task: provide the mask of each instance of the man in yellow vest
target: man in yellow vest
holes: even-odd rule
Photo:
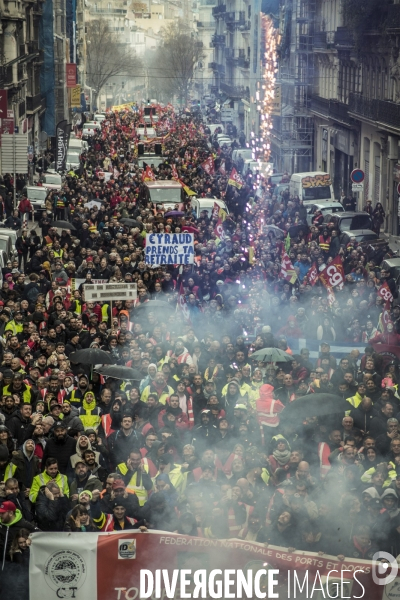
[[[9,453],[8,448],[4,445],[0,445],[0,481],[6,482],[8,478],[14,477],[17,470],[17,466],[11,462]]]
[[[126,491],[129,493],[135,493],[138,498],[140,506],[144,505],[148,498],[148,493],[152,490],[153,486],[150,476],[148,474],[148,465],[143,463],[140,450],[132,450],[126,462],[118,465],[116,470],[121,476],[126,486]]]
[[[58,469],[58,461],[54,458],[47,458],[45,465],[45,471],[34,477],[30,491],[29,500],[33,503],[35,503],[41,487],[45,486],[50,481],[55,481],[64,495],[65,496],[69,497],[69,489],[67,476],[60,473]]]

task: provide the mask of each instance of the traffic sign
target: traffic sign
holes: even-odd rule
[[[364,188],[364,184],[362,183],[353,183],[352,186],[352,191],[355,192],[363,192]]]
[[[85,302],[107,301],[130,300],[135,300],[137,297],[137,283],[107,283],[105,284],[84,284],[84,290]]]
[[[358,184],[363,182],[365,177],[365,172],[360,169],[354,169],[351,173],[350,177],[352,182]]]

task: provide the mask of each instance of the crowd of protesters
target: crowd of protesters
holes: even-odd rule
[[[46,213],[17,245],[19,257],[4,268],[0,307],[0,556],[4,572],[28,565],[30,537],[32,531],[85,532],[146,528],[216,539],[237,538],[299,550],[370,559],[377,549],[400,553],[400,407],[398,362],[385,360],[378,346],[400,346],[400,319],[395,280],[380,265],[391,250],[340,244],[335,227],[318,228],[319,214],[309,229],[302,201],[286,192],[277,197],[267,183],[248,171],[238,186],[228,185],[229,175],[238,165],[231,158],[237,143],[220,148],[199,115],[177,114],[169,107],[160,111],[156,130],[163,139],[163,163],[151,169],[157,179],[171,179],[176,172],[181,182],[199,197],[223,198],[229,209],[219,236],[215,230],[220,214],[192,214],[189,198],[184,216],[164,217],[165,209],[144,202],[142,172],[138,167],[136,127],[142,116],[135,112],[109,113],[89,142],[89,150],[81,156],[81,170],[67,173],[62,193],[50,194]],[[164,267],[145,265],[145,232],[179,232],[185,230],[195,232],[195,264]],[[329,393],[348,403],[348,410],[319,418],[306,412],[296,424],[285,419],[285,408],[302,396]],[[109,352],[117,365],[132,367],[139,375],[135,380],[103,378],[90,366],[72,361],[74,351],[98,347]],[[84,281],[137,282],[137,301],[93,304],[84,300]],[[344,283],[328,290],[317,276],[339,256]],[[292,358],[287,362],[254,361],[251,354],[264,348],[279,348]],[[297,355],[290,347],[298,339],[319,340],[319,355],[313,357],[305,342]],[[74,230],[51,228],[53,218],[70,220]],[[339,356],[330,351],[335,342],[348,343],[348,351]],[[214,168],[208,173],[201,166],[211,155]],[[131,228],[120,221],[131,217],[139,226]],[[154,300],[165,302],[165,308],[151,307]],[[101,206],[89,208],[85,205],[93,200]],[[389,301],[378,291],[390,290]]]

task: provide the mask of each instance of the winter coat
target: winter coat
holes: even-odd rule
[[[69,437],[66,432],[64,437],[61,441],[54,437],[49,439],[46,444],[42,461],[44,466],[48,457],[57,458],[59,472],[66,475],[70,462],[70,457],[75,453],[76,447],[76,439]]]
[[[37,498],[35,506],[36,519],[39,527],[42,531],[63,531],[66,518],[70,508],[70,503],[68,498],[64,496],[54,500],[47,498],[44,492],[40,491]]]
[[[7,524],[0,523],[0,558],[2,566],[0,570],[4,570],[4,561],[10,561],[9,551],[15,537],[18,535],[21,529],[26,529],[31,532],[39,530],[35,526],[23,518],[20,510],[16,509],[14,520]]]
[[[26,488],[30,488],[32,484],[33,478],[40,472],[39,463],[39,459],[33,452],[32,455],[28,455],[25,448],[26,442],[24,442],[21,449],[17,453],[13,454],[12,461],[17,467],[19,473],[20,481]]]

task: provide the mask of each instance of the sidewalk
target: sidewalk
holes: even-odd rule
[[[394,251],[398,252],[400,257],[400,236],[395,236],[391,234],[387,233],[382,233],[384,234],[381,234],[384,238],[388,240],[390,248]]]

